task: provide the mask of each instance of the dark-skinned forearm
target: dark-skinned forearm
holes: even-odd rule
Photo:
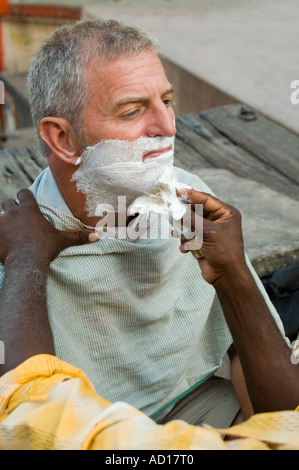
[[[3,341],[5,349],[5,364],[0,366],[0,376],[17,366],[25,360],[34,355],[43,353],[48,354],[55,354],[53,339],[47,312],[47,302],[46,298],[47,290],[47,275],[49,263],[40,253],[39,257],[34,254],[27,253],[20,256],[14,256],[8,257],[5,263],[5,276],[0,297],[0,339]]]
[[[255,412],[277,411],[283,409],[295,409],[299,403],[299,366],[291,363],[291,352],[279,330],[271,313],[248,268],[244,267],[238,268],[231,275],[223,276],[215,285],[228,325],[231,331],[235,346],[243,368],[246,383],[253,407]]]

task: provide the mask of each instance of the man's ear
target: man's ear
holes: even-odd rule
[[[42,138],[55,155],[67,163],[75,165],[82,151],[80,143],[71,124],[66,119],[58,117],[45,117],[40,123],[39,129],[41,138]]]

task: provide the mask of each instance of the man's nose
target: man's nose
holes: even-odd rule
[[[175,119],[175,115],[172,109],[167,108],[163,108],[156,109],[152,112],[147,125],[146,134],[150,137],[162,136],[167,137],[172,137],[176,134]]]

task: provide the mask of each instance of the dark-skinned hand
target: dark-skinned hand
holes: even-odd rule
[[[2,205],[4,213],[0,215],[0,260],[4,265],[8,257],[16,257],[24,255],[42,259],[48,264],[52,261],[65,249],[72,246],[86,244],[94,241],[93,232],[87,229],[67,231],[61,231],[54,228],[42,214],[31,191],[25,189],[18,192],[18,203],[11,199],[6,200]]]
[[[198,261],[204,278],[208,283],[215,285],[216,282],[224,276],[235,274],[238,269],[246,267],[240,212],[235,208],[208,194],[191,189],[186,191],[190,203],[203,205],[203,219],[201,224],[203,232],[203,243],[200,252],[201,257]],[[183,243],[180,248],[182,253],[186,253],[191,250],[186,249]],[[200,217],[196,214],[195,217]]]

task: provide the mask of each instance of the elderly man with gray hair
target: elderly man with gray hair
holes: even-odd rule
[[[155,237],[149,235],[148,227],[138,232],[142,214],[128,211],[137,198],[152,191],[158,180],[167,186],[170,176],[179,189],[191,188],[208,193],[212,192],[198,177],[173,166],[175,118],[172,106],[174,90],[166,76],[160,59],[161,55],[157,42],[146,33],[115,21],[90,20],[57,29],[44,43],[30,65],[28,80],[33,121],[40,140],[40,148],[50,163],[30,188],[46,218],[59,230],[71,230],[97,227],[112,212],[116,230],[114,237],[102,231],[100,239],[94,243],[69,247],[51,263],[48,274],[48,315],[53,335],[56,355],[61,359],[83,370],[100,395],[111,401],[125,401],[162,423],[181,417],[192,425],[205,423],[223,428],[232,424],[241,406],[246,419],[252,411],[242,379],[241,369],[232,348],[232,338],[213,284],[202,277],[196,257],[180,251],[180,240],[171,236],[172,226],[166,218],[155,219]],[[247,259],[248,266],[282,334],[282,325],[257,276]],[[127,227],[133,227],[139,236],[130,238]],[[236,394],[231,380],[235,376]],[[231,371],[229,357],[234,359]]]

